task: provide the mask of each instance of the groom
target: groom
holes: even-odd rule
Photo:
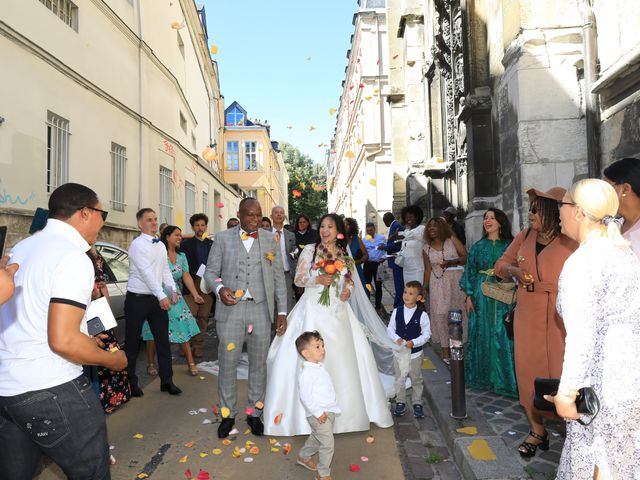
[[[245,198],[240,202],[238,215],[240,220],[240,225],[216,234],[208,259],[204,280],[208,288],[216,293],[220,301],[215,313],[219,343],[218,355],[220,368],[218,389],[220,405],[229,409],[230,416],[223,419],[218,429],[218,438],[226,438],[234,426],[237,413],[237,396],[236,371],[243,344],[246,340],[249,359],[247,422],[253,434],[262,436],[264,428],[261,418],[267,378],[266,361],[271,338],[271,326],[274,312],[278,312],[276,323],[276,332],[279,337],[286,331],[287,292],[280,248],[271,231],[258,229],[262,216],[261,206],[255,198]]]

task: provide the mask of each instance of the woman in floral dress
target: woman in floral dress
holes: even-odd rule
[[[203,304],[204,300],[198,293],[189,271],[188,262],[185,254],[178,251],[182,236],[180,228],[176,226],[168,226],[162,231],[161,238],[167,249],[167,260],[178,290],[178,301],[172,306],[168,313],[169,317],[169,342],[174,343],[179,343],[187,361],[190,374],[195,377],[198,373],[189,344],[189,340],[201,332],[182,295],[182,288],[184,284],[197,304]],[[157,376],[156,355],[156,350],[151,331],[147,322],[145,321],[142,331],[143,340],[147,341],[148,374]]]

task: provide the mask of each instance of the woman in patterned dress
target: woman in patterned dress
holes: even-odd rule
[[[179,343],[187,361],[190,374],[195,377],[198,373],[188,341],[194,336],[200,333],[199,327],[182,295],[182,288],[184,284],[197,304],[203,304],[204,300],[198,293],[189,271],[188,262],[185,254],[179,251],[179,246],[182,239],[182,232],[178,226],[168,226],[162,231],[161,238],[167,249],[167,260],[178,290],[178,302],[172,305],[168,313],[169,317],[169,339],[171,343]],[[155,363],[156,355],[155,343],[147,321],[145,321],[142,331],[143,340],[147,341],[147,356],[148,366],[147,370],[150,375],[158,375],[157,367]]]
[[[567,434],[557,475],[558,480],[617,479],[640,479],[640,403],[638,392],[640,381],[640,261],[623,238],[615,217],[619,203],[615,189],[603,180],[587,179],[575,183],[559,202],[562,232],[580,243],[579,248],[566,260],[559,280],[558,309],[563,318],[567,334],[561,379],[557,395],[546,399],[554,402],[559,416],[567,419]],[[575,402],[578,389],[591,386],[600,400],[600,410],[595,418],[588,417],[580,419]]]
[[[465,294],[459,286],[467,256],[467,252],[464,246],[453,234],[452,230],[443,218],[432,218],[427,222],[424,235],[425,241],[422,254],[424,265],[424,284],[429,292],[429,315],[431,323],[432,341],[439,344],[442,349],[442,359],[448,365],[450,360],[448,333],[448,310],[461,310],[463,318],[463,339],[466,343],[467,331],[467,317],[465,307]]]

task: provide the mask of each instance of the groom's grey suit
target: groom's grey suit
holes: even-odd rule
[[[219,338],[218,358],[220,367],[218,388],[221,407],[230,408],[232,419],[237,415],[237,396],[236,371],[243,344],[246,339],[249,358],[248,406],[253,407],[257,401],[264,401],[266,385],[266,360],[271,339],[271,325],[274,311],[287,313],[286,287],[280,247],[276,242],[271,231],[261,229],[248,252],[242,243],[240,226],[217,233],[209,255],[204,277],[204,281],[211,290],[217,293],[223,286],[235,291],[250,292],[252,301],[241,300],[235,305],[228,306],[218,300],[215,314],[217,331]],[[260,416],[262,412],[256,409],[252,416]],[[236,346],[232,350],[227,347],[232,343]],[[248,333],[249,324],[252,328],[252,333]]]

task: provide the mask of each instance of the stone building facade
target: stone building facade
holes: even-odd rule
[[[0,224],[9,225],[9,247],[27,235],[35,209],[47,207],[49,193],[59,185],[68,181],[82,183],[96,190],[109,215],[100,239],[126,247],[137,232],[135,213],[140,207],[153,207],[162,220],[187,229],[190,214],[203,211],[211,216],[210,232],[223,228],[224,217],[235,216],[241,192],[224,182],[217,148],[222,142],[223,100],[220,93],[217,65],[210,57],[204,9],[198,10],[192,0],[179,0],[154,4],[137,0],[31,0],[26,2],[0,1],[0,53],[6,67],[0,77],[0,88],[4,94],[0,110]]]

